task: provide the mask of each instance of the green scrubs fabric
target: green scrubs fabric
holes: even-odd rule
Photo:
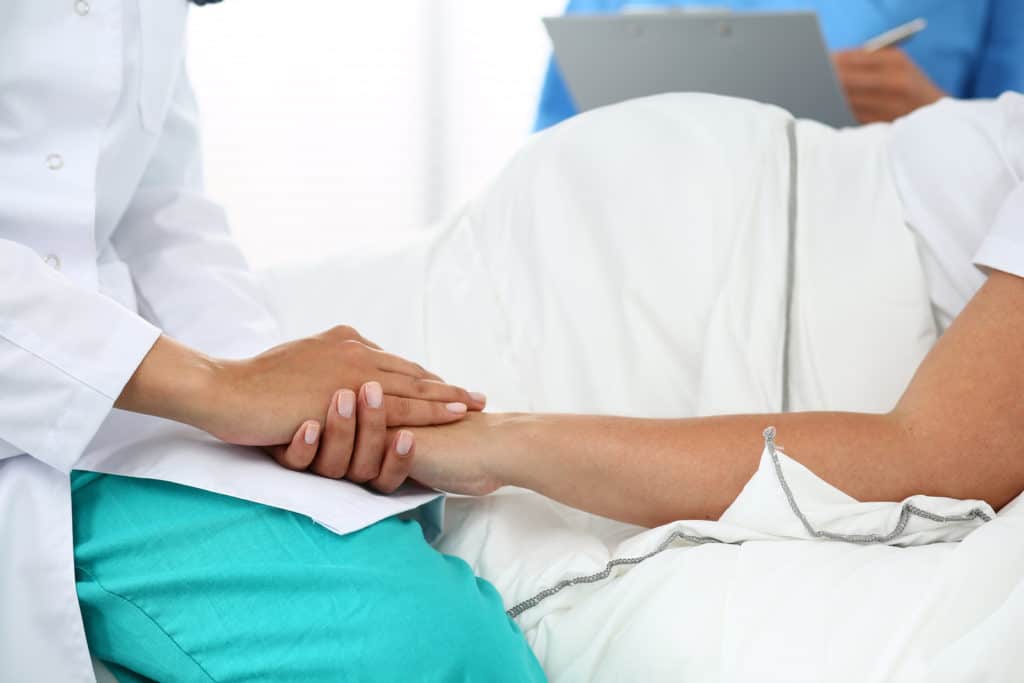
[[[545,676],[516,625],[505,615],[499,594],[461,560],[440,554],[425,542],[419,524],[392,518],[347,536],[338,536],[301,515],[166,482],[75,472],[72,477],[75,559],[78,593],[90,649],[122,681],[262,681],[315,683],[321,681],[543,681]]]

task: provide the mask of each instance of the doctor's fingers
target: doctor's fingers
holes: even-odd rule
[[[328,408],[324,423],[325,424],[318,451],[309,469],[314,473],[324,477],[339,479],[345,476],[351,460],[356,430],[356,411],[357,396],[351,389],[342,389],[335,393]]]
[[[414,378],[401,374],[396,374],[388,372],[378,376],[387,395],[436,402],[446,404],[456,403],[464,405],[473,410],[483,410],[486,404],[486,397],[482,394],[468,391],[462,388],[434,380]]]
[[[400,487],[408,477],[410,472],[415,449],[414,437],[412,433],[406,430],[400,430],[393,438],[383,461],[380,475],[370,483],[370,487],[383,494],[391,494]]]
[[[388,427],[408,427],[442,425],[459,421],[466,416],[468,409],[465,403],[459,402],[451,402],[447,403],[402,397],[398,396],[385,395],[384,400],[386,411],[386,423]]]
[[[380,346],[364,337],[354,328],[348,325],[338,325],[323,333],[323,335],[338,341],[355,341],[376,350],[381,350]]]
[[[394,354],[379,350],[377,364],[380,369],[390,372],[405,375],[416,378],[431,380],[438,382],[444,382],[441,378],[435,374],[428,371],[420,365]]]
[[[380,475],[387,442],[386,424],[387,419],[382,386],[376,382],[368,382],[361,387],[357,398],[355,440],[351,458],[345,475],[348,480],[362,484],[372,481]]]
[[[284,467],[294,470],[306,470],[315,458],[321,434],[321,426],[319,422],[312,420],[301,423],[289,444],[271,447],[267,449],[277,462]]]

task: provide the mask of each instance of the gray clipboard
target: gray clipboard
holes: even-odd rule
[[[800,118],[811,118],[836,127],[857,125],[840,86],[814,12],[729,13],[666,13],[607,15],[573,15],[543,19],[554,46],[555,57],[578,109],[584,111],[634,98],[669,92],[704,92],[750,99],[781,106]]]

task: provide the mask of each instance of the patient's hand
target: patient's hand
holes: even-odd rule
[[[502,473],[509,461],[515,461],[529,445],[528,438],[530,424],[541,417],[532,415],[474,413],[458,423],[434,427],[412,428],[417,444],[417,457],[412,463],[410,476],[424,485],[450,492],[466,495],[487,495],[505,484]]]
[[[868,123],[894,120],[919,108],[936,102],[945,95],[911,59],[902,49],[892,47],[871,52],[860,49],[849,50],[836,53],[834,59],[839,78],[855,115],[860,123]]]
[[[364,484],[382,493],[391,493],[398,489],[408,477],[415,452],[414,435],[407,430],[398,430],[391,434],[387,434],[387,417],[383,403],[383,390],[378,382],[369,382],[361,387],[357,393],[349,389],[342,389],[335,393],[328,407],[323,423],[311,420],[301,424],[289,444],[267,448],[279,463],[293,469],[306,469],[329,478],[345,478],[356,483]]]

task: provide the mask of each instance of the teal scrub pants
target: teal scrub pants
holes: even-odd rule
[[[316,682],[325,681],[544,681],[544,674],[517,627],[505,614],[499,594],[459,559],[442,555],[427,544],[417,523],[390,519],[346,536],[336,535],[301,515],[166,482],[73,472],[72,489],[77,590],[91,653],[106,664],[120,681]]]

